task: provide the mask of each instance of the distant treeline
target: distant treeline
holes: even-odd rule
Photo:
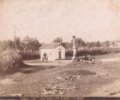
[[[1,41],[0,44],[0,50],[2,51],[8,48],[9,49],[14,49],[18,51],[22,56],[23,59],[33,59],[37,58],[36,59],[40,58],[40,54],[39,50],[40,46],[42,46],[43,43],[40,43],[36,38],[32,38],[28,36],[24,37],[22,40],[18,37],[15,37],[14,40],[9,40]],[[119,52],[120,50],[118,49],[110,49],[112,45],[114,48],[116,45],[116,43],[115,42],[107,41],[102,42],[98,41],[94,42],[87,42],[80,38],[76,38],[76,44],[78,47],[78,54],[79,56],[87,54],[93,55],[97,55],[104,54],[111,52]],[[64,42],[61,37],[59,37],[55,38],[52,42],[57,43],[62,43],[62,44],[66,49],[66,56],[72,56],[72,40],[69,42]]]
[[[78,48],[78,56],[89,55],[101,55],[113,52],[116,53],[120,52],[120,49],[118,45],[120,44],[120,41],[106,41],[102,42],[98,41],[92,42],[84,41],[84,40],[80,38],[76,38],[76,44]],[[61,38],[57,38],[53,41],[56,42],[61,42],[64,47],[66,48],[66,57],[71,57],[73,55],[72,46],[72,40],[69,42],[62,42],[62,39]]]

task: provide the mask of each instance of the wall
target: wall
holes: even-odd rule
[[[58,53],[60,49],[61,53],[61,59],[65,59],[65,48],[61,46],[56,47],[58,48],[52,49],[41,49],[40,52],[41,56],[41,60],[42,60],[43,54],[46,53],[48,57],[48,60],[51,61],[56,61],[54,60],[59,59],[59,54]]]
[[[55,50],[56,55],[55,53],[56,57],[56,59],[59,59],[59,55],[58,52],[61,51],[61,59],[65,59],[65,48],[61,46],[58,46]]]
[[[55,50],[49,49],[42,49],[40,50],[41,54],[41,59],[42,61],[43,54],[46,53],[48,57],[49,62],[50,61],[54,61],[55,59],[54,52],[53,51]]]

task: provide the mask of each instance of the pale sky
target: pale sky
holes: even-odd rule
[[[95,41],[100,40],[100,41],[109,40],[120,40],[120,0],[0,0],[0,40],[8,39],[12,39],[14,35],[14,24],[16,28],[16,35],[22,38],[27,35],[28,35],[32,37],[36,37],[41,42],[49,42],[53,40],[55,38],[59,36],[63,38],[64,41],[69,41],[71,40],[73,35],[76,35],[76,37],[80,37],[84,39],[85,40],[91,41]]]

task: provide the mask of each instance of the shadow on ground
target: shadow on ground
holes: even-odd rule
[[[21,72],[25,74],[28,74],[40,71],[47,69],[51,69],[57,67],[55,66],[51,66],[37,65],[34,66],[30,65],[25,65],[27,64],[23,65],[23,66],[19,68],[18,72]]]

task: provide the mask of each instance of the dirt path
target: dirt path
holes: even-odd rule
[[[2,77],[0,79],[0,95],[4,95],[7,96],[17,94],[22,95],[22,94],[26,95],[41,96],[115,96],[119,95],[120,85],[119,86],[120,80],[120,63],[119,61],[115,62],[102,62],[98,60],[105,58],[105,54],[104,56],[98,57],[96,62],[93,63],[89,62],[79,62],[73,63],[70,61],[60,61],[53,63],[40,63],[38,60],[34,61],[26,61],[27,64],[32,65],[27,67],[23,68],[18,72],[8,76]],[[113,55],[106,55],[106,59],[107,58],[113,57]],[[118,54],[114,55],[115,56]]]
[[[40,59],[36,59],[38,60],[27,60],[23,62],[26,63],[28,65],[39,66],[37,65],[50,66],[64,66],[72,62],[71,60],[59,60],[51,62],[48,62],[44,63],[46,62],[41,62]]]
[[[114,97],[119,96],[120,96],[120,54],[116,54],[112,56],[111,56],[108,58],[104,58],[99,60],[99,61],[104,63],[105,64],[109,64],[109,68],[108,66],[109,69],[107,69],[108,71],[111,75],[111,77],[114,77],[116,79],[111,83],[110,84],[103,86],[105,87],[101,87],[97,89],[95,89],[97,90],[89,95],[94,96],[116,96]]]
[[[105,86],[105,87],[99,88],[95,91],[97,92],[91,94],[91,96],[116,96],[114,97],[119,96],[120,96],[120,80],[118,80],[110,84]]]

